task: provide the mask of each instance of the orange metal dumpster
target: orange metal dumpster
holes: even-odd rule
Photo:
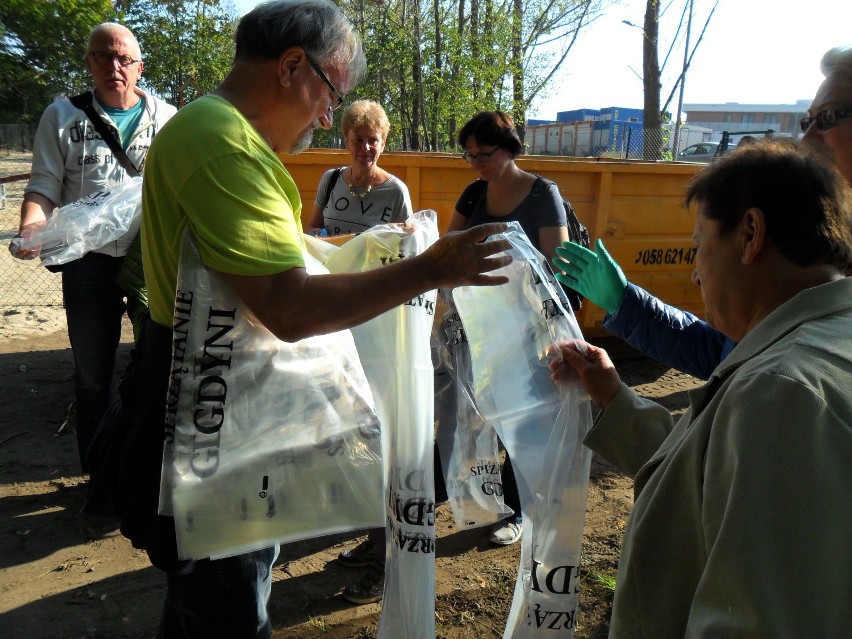
[[[564,198],[571,202],[579,218],[588,229],[592,239],[602,238],[608,250],[623,268],[628,279],[674,305],[701,315],[703,308],[700,292],[690,279],[696,250],[691,240],[695,212],[683,207],[683,192],[701,165],[540,156],[520,156],[517,161],[520,167],[557,182]],[[457,198],[476,175],[459,155],[434,153],[388,152],[381,157],[381,166],[405,182],[410,190],[414,210],[433,209],[438,213],[440,230],[445,228],[452,214]],[[319,178],[327,169],[348,164],[349,156],[345,150],[311,150],[295,156],[282,156],[282,160],[299,186],[305,215],[312,209]],[[604,313],[599,307],[587,302],[577,316],[584,334],[590,337],[604,334],[600,326]]]

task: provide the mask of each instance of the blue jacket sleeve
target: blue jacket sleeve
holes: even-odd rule
[[[669,366],[704,380],[709,379],[714,369],[730,352],[736,344],[695,315],[668,305],[641,288],[628,282],[622,303],[614,314],[607,314],[602,325],[607,331],[620,338],[644,354]]]

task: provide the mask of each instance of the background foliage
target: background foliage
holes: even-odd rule
[[[521,132],[529,104],[538,96],[569,53],[578,34],[598,15],[605,0],[336,0],[362,33],[369,66],[366,80],[349,98],[366,97],[381,102],[393,123],[389,149],[442,150],[454,148],[454,135],[466,120],[480,110],[503,109],[512,115]],[[138,37],[145,62],[142,85],[178,107],[213,89],[229,70],[233,54],[232,35],[237,15],[230,0],[79,0],[4,0],[0,8],[0,122],[37,122],[43,109],[56,97],[76,94],[90,85],[83,60],[89,32],[97,23],[111,19],[127,25]],[[339,131],[317,132],[315,146],[338,146]]]
[[[88,74],[83,60],[90,31],[96,24],[115,16],[110,0],[3,0],[0,4],[0,122],[18,123],[37,122],[43,109],[59,94],[74,95],[88,87]]]
[[[500,109],[509,112],[521,130],[531,101],[545,90],[548,82],[570,51],[579,32],[599,14],[603,0],[344,0],[340,0],[340,5],[362,34],[369,65],[367,79],[354,93],[380,102],[388,112],[393,128],[392,148],[429,151],[453,148],[455,134],[462,124],[478,111]]]
[[[119,0],[116,4],[124,18],[123,22],[133,31],[140,43],[145,56],[144,85],[151,88],[166,101],[179,107],[214,89],[229,70],[233,57],[233,32],[237,21],[232,4],[216,0]]]
[[[232,33],[237,20],[232,2],[220,0],[116,0],[115,4],[109,0],[4,0],[0,6],[0,122],[26,123],[37,122],[44,108],[57,97],[74,95],[90,87],[89,77],[83,60],[91,29],[103,21],[116,21],[129,26],[139,41],[145,63],[141,85],[178,107],[213,89],[229,69],[233,55]]]

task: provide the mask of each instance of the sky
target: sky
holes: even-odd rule
[[[852,45],[852,3],[848,0],[720,0],[693,58],[684,83],[684,103],[794,104],[798,100],[811,100],[823,78],[818,66],[825,51],[836,45]],[[568,58],[552,81],[547,95],[538,96],[527,115],[531,118],[556,119],[556,112],[581,108],[625,107],[642,109],[642,28],[645,0],[620,0],[617,5],[610,5],[598,19],[582,32]],[[686,0],[662,0],[659,42],[659,53],[661,64],[674,38]],[[682,31],[662,72],[661,104],[665,102],[683,66],[685,36]],[[716,0],[693,0],[693,17],[690,44],[692,50]],[[255,0],[233,0],[240,16],[259,3]],[[674,112],[679,97],[676,91],[668,110]],[[625,20],[639,26],[624,25]]]

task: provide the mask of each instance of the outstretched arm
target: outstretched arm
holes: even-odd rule
[[[728,354],[735,344],[696,316],[666,304],[646,291],[627,282],[622,270],[606,251],[602,241],[598,238],[594,252],[572,242],[566,242],[556,249],[557,257],[552,260],[558,270],[556,278],[608,312],[602,327],[646,355],[667,365],[702,379],[708,379],[721,360]]]
[[[709,379],[715,369],[736,344],[730,339],[693,314],[666,304],[643,289],[628,282],[621,305],[615,313],[605,316],[603,328],[626,341],[630,345],[656,360],[701,379]]]
[[[397,261],[383,267],[360,273],[309,276],[303,268],[294,268],[270,276],[248,276],[220,273],[261,322],[281,340],[292,341],[356,326],[427,291],[463,285],[498,285],[508,282],[507,277],[488,274],[512,262],[509,255],[497,255],[511,248],[506,240],[481,241],[488,237],[506,230],[506,224],[493,223],[479,226],[462,232],[445,235],[421,255]]]
[[[28,238],[33,231],[42,227],[56,206],[54,202],[39,193],[31,192],[25,194],[21,210],[18,236]],[[9,249],[14,257],[25,260],[34,259],[40,255],[40,248],[20,249],[14,248],[14,244],[10,244]]]

